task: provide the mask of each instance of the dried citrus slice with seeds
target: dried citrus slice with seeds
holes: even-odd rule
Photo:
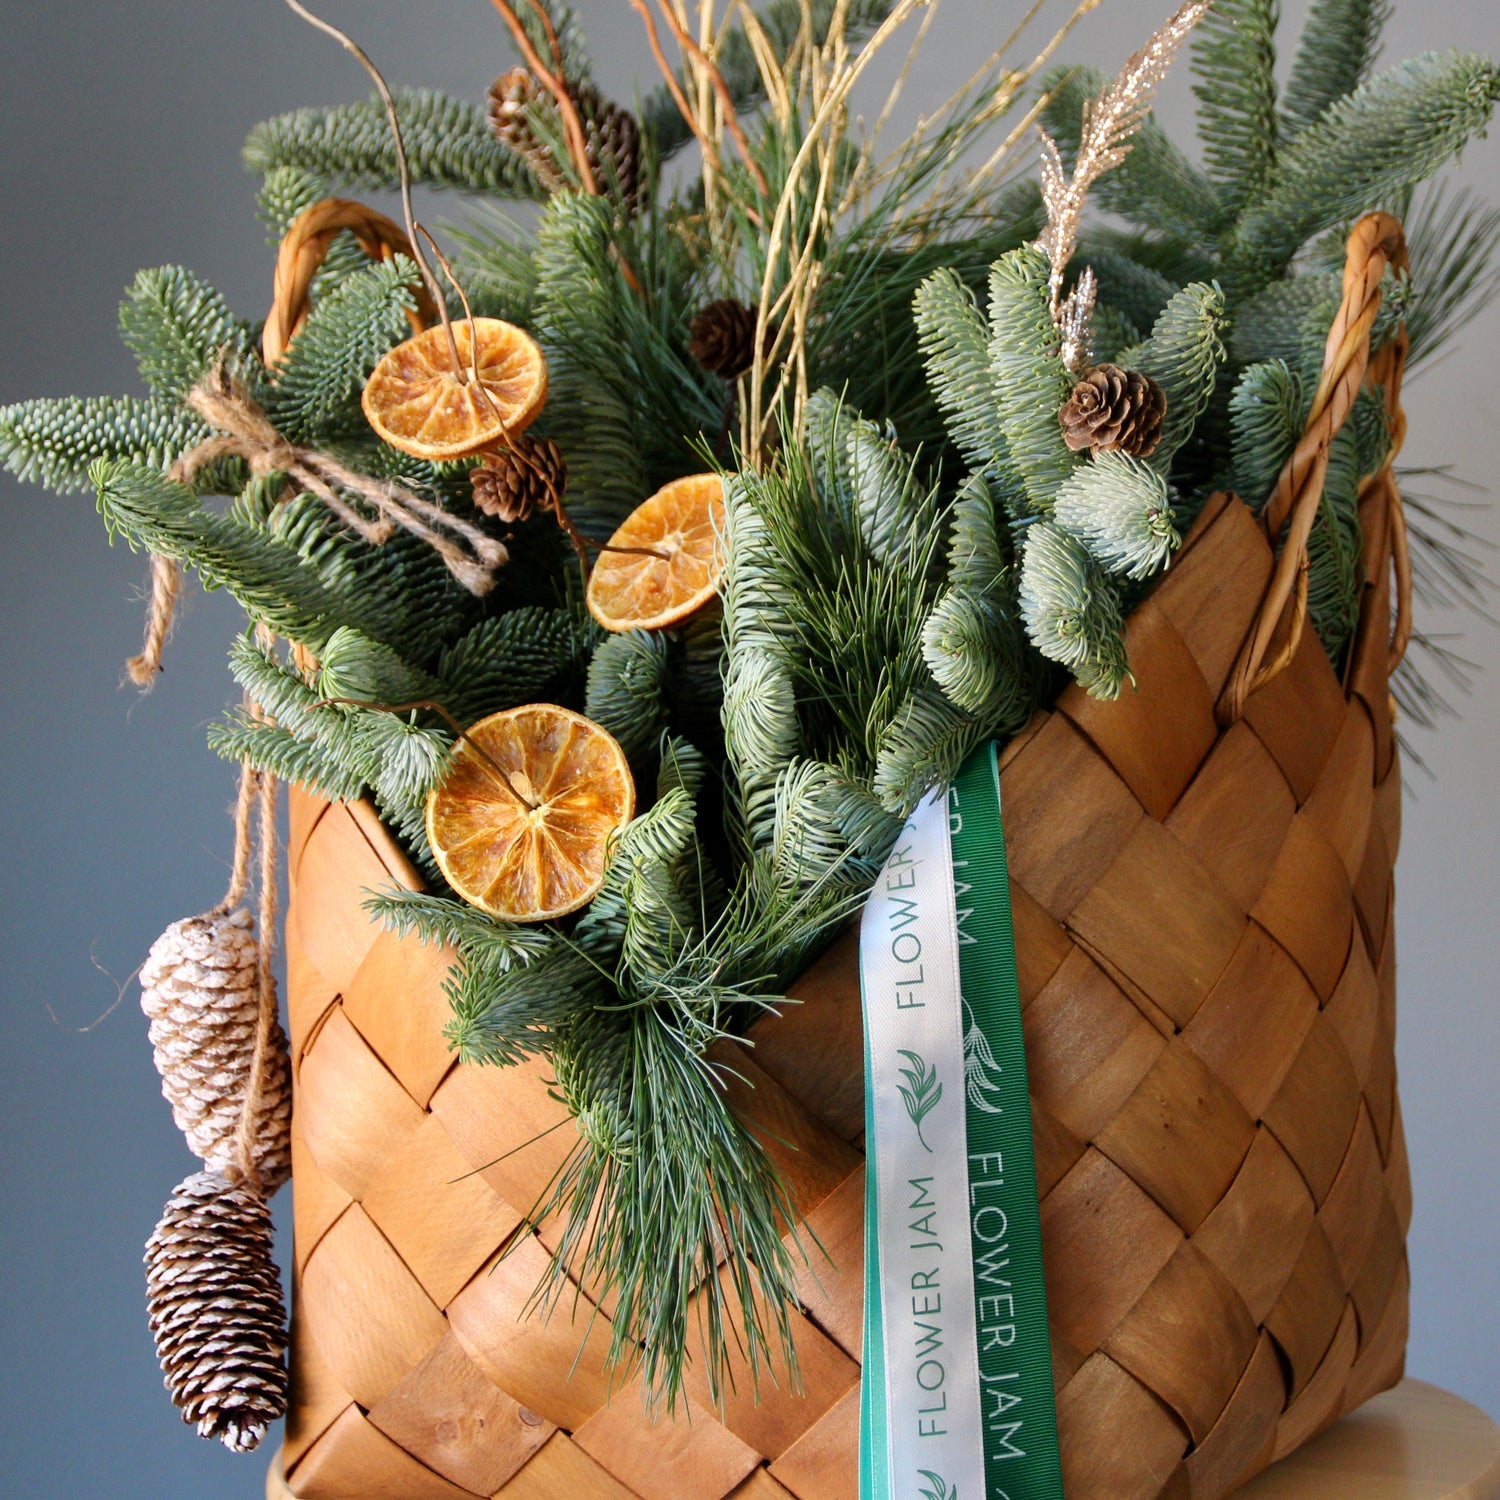
[[[657,630],[680,622],[701,608],[717,592],[722,568],[720,535],[724,522],[723,483],[718,474],[699,474],[671,482],[637,508],[611,537],[609,547],[635,550],[602,552],[593,567],[587,590],[587,604],[595,619],[610,631]]]
[[[609,839],[634,814],[635,788],[625,756],[617,742],[595,722],[563,707],[538,703],[492,714],[472,726],[454,748],[447,772],[426,800],[426,830],[434,857],[453,890],[466,901],[495,916],[514,922],[539,922],[572,913],[592,899],[603,881]]]
[[[522,433],[540,412],[547,394],[547,369],[541,349],[524,331],[496,318],[477,318],[453,322],[452,331],[460,359],[456,370],[447,332],[440,324],[399,344],[380,360],[363,388],[362,407],[372,427],[390,445],[409,455],[432,461],[460,459]]]

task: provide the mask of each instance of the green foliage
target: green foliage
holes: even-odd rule
[[[633,764],[657,744],[666,725],[668,707],[666,693],[670,646],[668,638],[660,632],[635,631],[608,635],[597,648],[589,667],[585,713],[614,736]]]
[[[1268,501],[1283,467],[1295,447],[1302,430],[1305,405],[1301,382],[1283,360],[1275,359],[1248,367],[1231,395],[1232,465],[1230,484],[1248,506],[1257,511]]]
[[[1375,59],[1380,35],[1392,9],[1386,0],[1313,0],[1283,101],[1282,133],[1288,140],[1315,123],[1339,100],[1354,91],[1364,80]]]
[[[1389,201],[1437,171],[1488,121],[1500,91],[1500,71],[1488,60],[1471,56],[1432,53],[1408,60],[1381,74],[1329,108],[1316,124],[1303,131],[1282,153],[1265,195],[1248,206],[1238,226],[1237,258],[1258,286],[1280,272],[1306,239],[1379,203]]]
[[[581,617],[569,609],[523,606],[480,622],[444,650],[436,668],[443,704],[461,723],[469,724],[490,713],[546,699],[567,677],[581,675],[602,632],[587,615]]]
[[[972,468],[979,471],[1006,465],[1008,458],[990,367],[990,334],[972,292],[952,271],[939,270],[922,283],[915,297],[914,311],[930,385],[947,423],[949,436]]]
[[[1041,252],[1031,247],[1000,258],[991,269],[989,313],[990,335],[989,358],[1000,422],[1009,458],[1025,487],[1025,514],[1049,513],[1057,490],[1078,462],[1065,443],[1057,413],[1069,396],[1074,381],[1058,355],[1058,339],[1047,305],[1048,262]]]
[[[1091,462],[1081,465],[1059,491],[1052,516],[1058,528],[1084,545],[1095,560],[1110,574],[1132,580],[1144,580],[1160,570],[1180,543],[1166,481],[1153,465],[1125,453],[1098,453]]]
[[[1361,535],[1358,519],[1358,498],[1360,470],[1357,434],[1352,424],[1346,424],[1332,443],[1318,520],[1309,538],[1308,617],[1336,669],[1341,669],[1347,649],[1357,627],[1363,580],[1360,561]]]
[[[1091,695],[1104,699],[1117,697],[1128,675],[1119,592],[1084,544],[1054,523],[1039,521],[1028,528],[1022,558],[1019,589],[1020,609],[1031,641],[1043,656],[1064,666]]]
[[[1152,466],[1165,475],[1175,457],[1190,437],[1213,396],[1218,372],[1226,357],[1220,333],[1225,321],[1225,303],[1219,287],[1194,283],[1173,296],[1157,320],[1148,342],[1122,357],[1128,365],[1157,380],[1167,395],[1167,406],[1161,439],[1151,459]]]
[[[335,619],[358,619],[366,612],[362,601],[336,592],[295,550],[277,539],[206,509],[189,489],[164,479],[154,470],[126,462],[100,460],[89,466],[89,480],[98,496],[100,510],[111,533],[123,535],[130,544],[175,559],[195,570],[207,588],[224,587],[254,616],[285,635],[319,648],[333,631]]]
[[[95,460],[132,462],[152,470],[166,469],[208,433],[194,415],[159,397],[135,397],[41,398],[0,408],[0,462],[19,479],[39,483],[59,493],[92,489],[88,469]]]
[[[1217,0],[1197,28],[1193,53],[1201,139],[1225,211],[1236,214],[1262,191],[1274,171],[1278,139],[1275,32],[1279,13],[1278,0]]]
[[[392,191],[399,186],[396,156],[383,105],[377,96],[357,104],[295,110],[255,126],[246,141],[243,158],[248,169],[264,175],[282,167],[295,167],[329,182],[363,190]],[[536,198],[545,196],[519,156],[503,147],[488,126],[482,107],[426,89],[398,89],[393,92],[413,180],[427,186],[509,197]]]
[[[268,411],[276,427],[294,444],[362,434],[368,429],[359,403],[365,381],[381,357],[411,332],[407,314],[415,305],[416,265],[399,255],[387,262],[362,266],[315,303],[312,312],[280,361]]]
[[[220,294],[189,271],[174,265],[138,273],[119,310],[121,340],[135,353],[142,377],[162,401],[179,402],[221,354],[229,354],[251,378],[258,366],[251,328],[229,311]]]

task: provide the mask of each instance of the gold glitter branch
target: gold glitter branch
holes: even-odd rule
[[[1042,189],[1049,222],[1037,244],[1048,256],[1052,269],[1049,282],[1053,320],[1063,327],[1065,312],[1062,290],[1066,269],[1077,243],[1085,201],[1094,182],[1123,162],[1181,45],[1211,5],[1211,0],[1189,0],[1129,59],[1120,73],[1098,97],[1085,105],[1079,150],[1070,178],[1054,140],[1042,129]],[[1077,309],[1069,320],[1077,325]]]

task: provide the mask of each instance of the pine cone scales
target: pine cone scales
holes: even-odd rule
[[[265,1199],[247,1182],[232,1183],[218,1171],[203,1171],[190,1176],[176,1189],[146,1247],[148,1315],[167,1389],[183,1416],[204,1438],[215,1438],[237,1453],[252,1450],[287,1407],[286,1320],[278,1270],[272,1256],[272,1221]]]
[[[586,155],[600,187],[618,198],[632,213],[638,202],[641,154],[639,125],[632,113],[604,97],[592,84],[569,84],[567,92],[578,113],[583,127]],[[498,139],[526,160],[534,175],[548,192],[559,192],[571,186],[570,175],[549,146],[541,141],[527,114],[532,107],[555,109],[554,100],[541,83],[526,67],[514,67],[496,79],[488,92],[488,119]],[[562,124],[559,118],[556,129],[561,137]]]
[[[259,1012],[257,989],[257,947],[250,913],[239,910],[223,915],[208,914],[173,923],[154,944],[141,971],[142,1008],[150,1020],[150,1034],[163,1091],[192,1150],[211,1168],[238,1170],[240,1122],[252,1067]],[[276,1189],[290,1174],[291,1087],[287,1041],[278,1022],[273,1027],[260,1109],[252,1131],[252,1162],[267,1193]]]
[[[1149,456],[1160,442],[1167,402],[1163,388],[1150,376],[1110,364],[1100,364],[1091,369],[1075,386],[1059,414],[1066,444],[1072,451],[1120,452],[1139,457]]]
[[[690,340],[687,352],[703,369],[726,380],[734,380],[751,368],[754,362],[757,310],[730,297],[709,303],[693,317],[689,325]]]
[[[552,440],[525,436],[515,441],[510,448],[485,455],[488,463],[471,471],[470,479],[476,507],[506,523],[522,522],[538,511],[552,510],[566,489],[567,466],[559,446]]]

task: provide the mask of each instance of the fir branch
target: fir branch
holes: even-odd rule
[[[1224,208],[1232,217],[1261,195],[1275,168],[1278,131],[1275,34],[1279,13],[1279,0],[1215,0],[1199,31],[1193,51],[1193,71],[1198,75],[1199,129],[1208,162]]]
[[[635,631],[608,635],[597,648],[589,665],[585,714],[612,734],[633,764],[658,743],[667,721],[667,682],[670,652],[669,638],[661,632]]]
[[[487,714],[541,700],[563,678],[580,674],[602,632],[587,615],[580,620],[569,609],[524,606],[482,621],[444,649],[434,672],[441,684],[436,695],[460,722],[470,724]]]
[[[1364,582],[1361,559],[1361,530],[1358,519],[1359,459],[1357,434],[1350,423],[1339,431],[1331,446],[1318,519],[1308,539],[1308,617],[1337,672],[1342,670],[1345,654],[1357,628]]]
[[[984,727],[950,701],[931,684],[910,695],[890,720],[879,743],[871,790],[885,810],[905,820],[932,787],[952,781],[970,754],[984,738]]]
[[[223,719],[210,725],[207,733],[208,748],[235,765],[246,762],[263,772],[302,787],[331,801],[351,802],[362,796],[369,782],[361,767],[350,765],[323,741],[302,738],[283,727],[258,721],[236,710]]]
[[[1141,459],[1120,452],[1105,452],[1079,467],[1059,491],[1052,516],[1057,526],[1082,543],[1109,574],[1140,582],[1162,569],[1180,542],[1165,478],[1160,471]]]
[[[1283,151],[1266,194],[1248,207],[1240,223],[1236,251],[1240,278],[1252,291],[1277,275],[1310,237],[1396,196],[1434,173],[1487,124],[1500,91],[1500,70],[1485,58],[1435,53],[1412,58],[1381,74],[1332,107]]]
[[[400,186],[395,149],[383,103],[374,97],[356,104],[295,110],[257,125],[246,140],[243,159],[250,170],[264,175],[283,166],[299,167],[326,180],[365,190],[396,191]],[[414,184],[515,198],[545,198],[546,194],[519,156],[497,141],[480,106],[425,89],[399,89],[393,93]]]
[[[923,658],[942,691],[959,707],[995,733],[1015,732],[1034,708],[1034,685],[1013,601],[1014,577],[997,533],[994,503],[982,481],[972,480],[954,506],[948,587],[924,625],[922,641]]]
[[[999,419],[999,402],[990,368],[989,331],[971,290],[949,269],[938,269],[921,284],[914,300],[914,313],[929,384],[946,420],[949,436],[972,468],[979,471],[1007,464],[1008,456]]]
[[[155,395],[142,399],[123,397],[44,398],[23,402],[0,409],[0,463],[20,480],[35,482],[59,493],[92,489],[88,469],[95,460],[127,461],[152,470],[163,471],[209,434],[193,413]]]
[[[1156,380],[1166,393],[1167,405],[1161,438],[1150,460],[1153,467],[1166,476],[1173,460],[1188,441],[1213,396],[1218,372],[1226,357],[1221,332],[1227,320],[1223,294],[1216,285],[1193,284],[1174,295],[1160,315],[1146,344],[1121,356],[1125,363]]]
[[[464,903],[428,893],[392,889],[373,894],[362,904],[372,918],[403,937],[411,937],[424,944],[449,947],[471,953],[490,968],[502,969],[509,965],[530,962],[555,945],[557,932],[549,926],[508,924]]]
[[[930,529],[936,522],[935,497],[919,478],[914,461],[901,452],[889,430],[883,431],[870,421],[859,419],[850,424],[847,440],[848,472],[853,490],[857,522],[865,550],[875,563],[886,567],[927,547]]]
[[[251,328],[230,312],[221,295],[191,272],[177,265],[139,271],[119,309],[121,341],[135,354],[141,375],[157,397],[167,402],[180,402],[213,364],[227,354],[244,376],[253,380],[260,366]]]
[[[749,645],[731,652],[724,690],[723,715],[726,754],[735,774],[733,791],[743,823],[753,842],[765,843],[773,836],[775,784],[783,767],[804,749],[797,714],[794,682],[779,655],[760,647]]]
[[[341,626],[330,635],[319,655],[318,687],[323,699],[350,699],[373,703],[396,704],[440,697],[442,689],[436,678],[411,664],[389,646],[349,626]]]
[[[1325,335],[1341,299],[1341,277],[1335,272],[1311,272],[1271,283],[1251,298],[1239,300],[1231,340],[1234,363],[1245,366],[1281,358],[1292,365],[1299,360],[1306,329],[1320,326]]]
[[[1313,0],[1282,104],[1281,132],[1288,141],[1319,121],[1332,106],[1363,84],[1376,58],[1381,33],[1392,11],[1388,0]]]
[[[138,465],[100,460],[89,466],[89,479],[98,494],[100,511],[110,532],[123,534],[132,545],[176,560],[196,570],[206,588],[224,587],[256,618],[280,634],[318,649],[341,619],[357,619],[363,612],[360,601],[337,594],[293,549],[267,535],[206,510],[190,490]]]
[[[1041,654],[1067,668],[1090,695],[1104,699],[1117,697],[1129,674],[1123,638],[1123,622],[1119,590],[1082,543],[1053,523],[1042,521],[1028,527],[1022,557],[1019,592],[1020,608],[1030,639]]]
[[[775,867],[786,882],[794,888],[814,888],[831,881],[853,887],[861,897],[879,873],[902,824],[871,793],[838,767],[813,759],[794,760],[783,772],[777,785],[773,835],[769,848]]]
[[[1255,364],[1245,370],[1231,396],[1229,406],[1232,452],[1231,484],[1250,509],[1258,512],[1270,497],[1285,464],[1300,438],[1304,420],[1305,400],[1301,382],[1284,361],[1278,359]]]
[[[1078,462],[1065,443],[1057,414],[1072,390],[1073,378],[1060,358],[1057,335],[1048,302],[1049,263],[1039,250],[1027,248],[1001,258],[991,269],[989,313],[990,333],[989,358],[1001,428],[1010,462],[1024,483],[1026,515],[1048,513],[1056,490]]]
[[[1085,243],[1079,255],[1098,280],[1100,301],[1106,310],[1113,309],[1137,329],[1147,331],[1151,329],[1172,297],[1182,288],[1152,267],[1142,264],[1120,250],[1108,245],[1093,246]]]
[[[551,1049],[553,1035],[571,1020],[609,999],[606,977],[576,948],[554,931],[552,942],[521,960],[509,952],[499,962],[484,951],[460,946],[460,961],[444,985],[454,1014],[443,1033],[460,1058],[469,1063],[510,1065]]]
[[[1156,233],[1165,232],[1198,241],[1221,221],[1223,210],[1216,188],[1203,171],[1176,147],[1152,114],[1144,116],[1123,161],[1094,184],[1090,192],[1100,206]],[[1080,148],[1084,113],[1090,102],[1108,87],[1108,77],[1098,69],[1082,67],[1055,71],[1043,78],[1041,86],[1047,99],[1041,118],[1044,128],[1057,145],[1066,167],[1071,172]]]
[[[411,332],[407,314],[416,306],[415,287],[420,284],[416,265],[402,255],[385,262],[361,267],[320,299],[280,360],[266,409],[273,422],[289,441],[299,444],[325,443],[336,436],[361,435],[368,429],[359,401],[365,384],[377,361]]]

